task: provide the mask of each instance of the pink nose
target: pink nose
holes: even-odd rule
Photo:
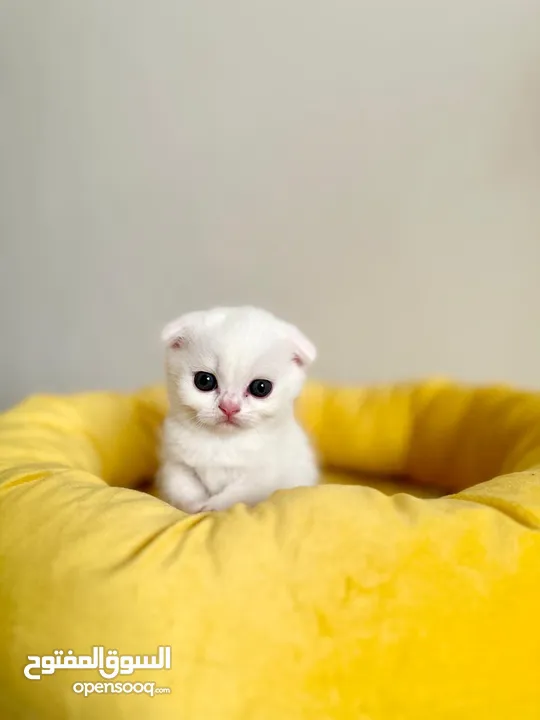
[[[219,402],[219,409],[229,418],[239,412],[241,408],[239,403],[237,400],[225,397]]]

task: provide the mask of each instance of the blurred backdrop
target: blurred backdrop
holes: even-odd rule
[[[161,379],[160,326],[183,311],[219,304],[249,303],[264,306],[299,324],[319,346],[320,358],[313,373],[335,381],[373,382],[442,374],[470,381],[508,381],[540,388],[540,0],[326,0],[227,0],[0,0],[0,403],[3,407],[31,392],[133,387]]]

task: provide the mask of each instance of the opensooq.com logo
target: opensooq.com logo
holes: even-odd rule
[[[92,646],[92,655],[82,655],[76,656],[73,651],[54,650],[52,654],[47,656],[39,656],[35,655],[27,656],[29,662],[24,669],[24,675],[30,680],[41,680],[43,675],[51,675],[60,670],[98,670],[100,675],[106,680],[111,680],[119,676],[131,675],[138,670],[171,670],[171,646],[159,646],[156,655],[119,655],[116,649],[108,650],[106,656],[104,646]],[[137,683],[87,683],[77,682],[73,684],[74,693],[88,695],[92,693],[145,693],[149,695],[170,693],[170,688],[156,687],[155,682]]]

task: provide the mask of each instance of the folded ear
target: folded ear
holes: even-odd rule
[[[315,345],[295,326],[288,323],[284,323],[288,339],[289,339],[293,346],[294,350],[293,359],[295,363],[302,367],[307,367],[313,363],[317,355],[317,351]]]
[[[180,349],[184,344],[189,330],[199,321],[202,314],[201,312],[192,312],[183,315],[167,324],[162,331],[161,336],[162,341],[169,349]]]

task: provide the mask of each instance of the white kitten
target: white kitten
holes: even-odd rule
[[[307,366],[316,358],[316,348],[298,329],[265,311],[249,307],[216,309],[186,314],[165,327],[162,336],[167,347],[166,356],[167,382],[170,410],[163,427],[162,465],[158,477],[159,493],[164,500],[188,513],[225,509],[239,502],[252,505],[266,498],[279,489],[314,485],[317,481],[317,468],[314,455],[306,436],[294,417],[293,402],[301,391]]]

